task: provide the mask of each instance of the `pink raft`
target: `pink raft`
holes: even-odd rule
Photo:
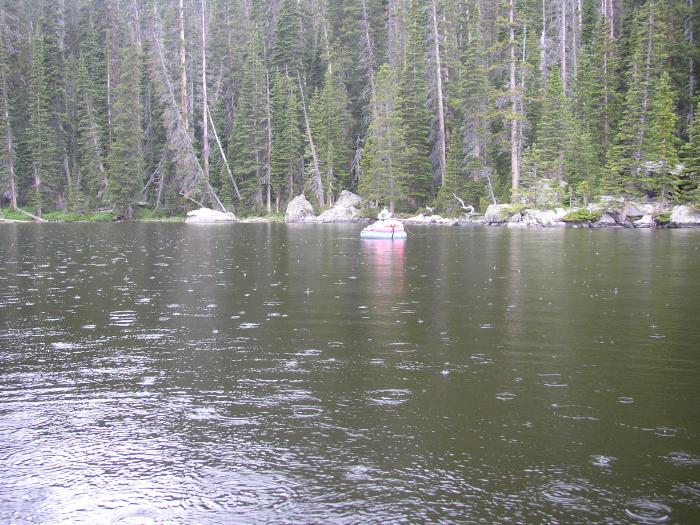
[[[401,222],[395,219],[389,219],[379,220],[362,230],[360,236],[363,239],[386,239],[401,240],[407,238],[407,234]]]

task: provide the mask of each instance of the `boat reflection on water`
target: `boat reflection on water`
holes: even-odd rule
[[[364,258],[365,271],[370,277],[369,281],[375,289],[377,294],[382,297],[381,303],[392,303],[405,295],[405,253],[406,239],[361,239]]]

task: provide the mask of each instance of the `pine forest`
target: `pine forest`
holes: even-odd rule
[[[700,1],[689,0],[2,0],[0,13],[0,205],[14,209],[20,207],[38,216],[56,210],[77,213],[105,211],[129,220],[143,207],[162,215],[179,214],[197,204],[253,215],[281,213],[292,197],[303,193],[318,208],[330,207],[344,188],[360,194],[369,204],[405,213],[429,207],[448,213],[468,204],[480,211],[493,202],[536,203],[546,191],[562,204],[586,203],[605,194],[673,203],[700,204],[700,106],[698,95]]]

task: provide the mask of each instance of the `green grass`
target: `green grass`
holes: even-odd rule
[[[111,222],[114,218],[113,212],[93,212],[82,214],[57,210],[58,211],[53,211],[43,214],[44,219],[51,222]]]
[[[9,208],[2,208],[0,211],[0,218],[17,221],[30,222],[33,220],[30,217],[24,214],[19,211],[14,211]]]

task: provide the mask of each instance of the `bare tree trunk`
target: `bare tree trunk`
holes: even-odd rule
[[[229,165],[223,148],[219,138],[212,118],[208,108],[207,107],[207,112],[214,136],[229,176],[233,186],[234,190],[239,201],[242,199],[240,192],[231,170]]]
[[[446,137],[445,126],[444,103],[442,80],[442,75],[437,18],[436,0],[431,0],[432,23],[436,73],[436,84],[438,108],[438,118],[439,134],[437,138],[439,151],[439,163],[438,172],[440,185],[444,185],[446,162]]]
[[[266,108],[266,116],[267,140],[265,174],[267,190],[266,192],[267,202],[267,212],[271,214],[271,164],[272,142],[273,137],[272,133],[271,118],[271,104],[270,97],[269,74],[267,67],[265,69]]]
[[[642,159],[642,150],[645,138],[645,133],[648,120],[648,112],[650,93],[650,74],[653,45],[654,7],[653,0],[649,0],[648,8],[649,10],[648,21],[647,44],[643,88],[642,111],[640,117],[640,124],[637,148],[634,155],[637,162],[637,166],[635,166],[635,171],[638,170]]]
[[[366,63],[369,91],[369,93],[365,93],[367,100],[372,100],[375,92],[374,75],[374,68],[375,66],[373,50],[373,45],[370,34],[369,19],[366,6],[366,0],[362,0],[362,8],[363,28],[366,51],[366,55],[367,65]]]
[[[564,91],[567,92],[568,88],[567,50],[567,11],[566,7],[568,0],[560,0],[561,7],[560,20],[560,43],[561,47],[560,54],[560,61],[561,74]]]
[[[188,109],[187,86],[186,59],[186,51],[184,27],[184,7],[183,0],[179,0],[179,14],[178,18],[179,22],[179,56],[180,78],[180,109],[185,128],[186,130],[188,126]]]
[[[515,15],[515,0],[509,0],[509,44],[510,50],[509,85],[511,100],[511,110],[512,112],[510,125],[511,129],[511,164],[512,178],[511,201],[516,202],[519,193],[520,179],[520,165],[518,133],[518,120],[517,116],[518,108],[518,103],[516,77],[515,28],[514,29]]]
[[[691,102],[686,117],[686,122],[689,126],[693,119],[695,95],[697,82],[695,70],[695,60],[693,55],[691,54],[689,58],[688,98]],[[696,36],[693,22],[694,10],[694,0],[687,0],[688,10],[688,16],[684,19],[685,30],[691,49],[696,49]]]
[[[311,184],[317,200],[320,204],[324,204],[324,196],[323,183],[319,167],[319,163],[317,154],[313,140],[305,102],[304,93],[299,73],[297,73],[302,102],[302,106],[307,138],[310,147],[314,169],[314,174],[312,178]]]
[[[203,152],[202,150],[204,176],[209,182],[210,172],[209,162],[210,158],[210,152],[208,132],[208,127],[207,110],[208,106],[207,89],[206,66],[206,37],[205,8],[205,0],[201,0],[201,36],[202,40],[201,44],[202,62],[202,131]]]
[[[547,68],[546,45],[546,7],[545,0],[542,0],[542,30],[540,38],[540,68],[541,74],[543,81],[544,86],[546,87]]]
[[[4,66],[2,69],[2,78],[3,108],[5,124],[6,128],[5,132],[5,162],[7,166],[7,171],[9,180],[10,206],[13,211],[17,211],[17,196],[14,164],[15,156],[13,141],[10,118],[7,85]]]

